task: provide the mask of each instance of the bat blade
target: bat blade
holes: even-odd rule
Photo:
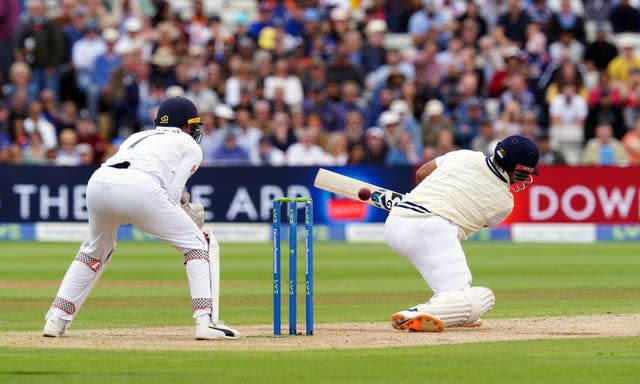
[[[395,205],[402,201],[404,195],[394,191],[384,188],[322,168],[320,168],[317,173],[314,183],[315,187],[347,198],[355,200],[389,211]],[[369,199],[363,201],[359,198],[358,193],[363,188],[368,188],[371,192]]]

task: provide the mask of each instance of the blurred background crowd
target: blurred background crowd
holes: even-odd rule
[[[125,137],[136,131],[153,129],[156,110],[165,97],[181,95],[195,102],[203,120],[205,134],[201,144],[206,165],[272,165],[421,164],[453,149],[471,149],[491,153],[496,141],[511,134],[523,134],[539,143],[542,164],[640,165],[640,0],[266,0],[14,0],[0,3],[0,163],[62,165],[99,164],[114,152]]]

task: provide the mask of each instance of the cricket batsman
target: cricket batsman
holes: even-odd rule
[[[516,135],[505,138],[497,144],[493,156],[486,156],[480,152],[460,150],[447,153],[421,166],[416,173],[417,186],[398,204],[392,208],[385,224],[385,239],[392,250],[408,259],[417,269],[434,293],[428,301],[391,315],[391,324],[395,329],[419,332],[442,332],[446,327],[477,326],[481,324],[481,316],[491,310],[495,302],[495,296],[489,288],[471,286],[472,278],[460,241],[464,239],[472,232],[498,224],[506,218],[513,209],[514,201],[511,191],[518,192],[524,190],[533,180],[539,156],[538,150],[534,143],[525,137]]]
[[[95,171],[88,182],[86,196],[89,220],[89,233],[68,269],[55,298],[45,317],[44,336],[55,337],[65,336],[69,326],[110,260],[116,247],[116,235],[118,227],[125,224],[130,224],[169,244],[182,254],[192,297],[193,315],[196,321],[195,339],[202,340],[239,338],[239,332],[227,326],[212,315],[214,307],[213,298],[218,296],[216,284],[212,284],[218,266],[210,263],[210,252],[218,252],[218,245],[215,239],[203,233],[204,213],[202,205],[190,203],[188,193],[184,191],[186,182],[199,167],[203,157],[202,150],[198,144],[202,137],[200,118],[194,104],[186,98],[174,97],[166,100],[160,105],[155,122],[157,128],[136,133],[127,138],[116,153]]]

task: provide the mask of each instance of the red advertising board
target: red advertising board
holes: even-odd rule
[[[515,207],[511,215],[505,219],[504,223],[594,223],[605,224],[640,223],[640,167],[619,168],[615,167],[540,167],[540,173],[526,190],[515,194]]]

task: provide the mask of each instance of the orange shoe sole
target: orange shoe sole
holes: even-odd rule
[[[412,318],[408,319],[401,313],[397,313],[391,316],[391,324],[395,329],[413,332],[434,332],[439,333],[443,331],[446,325],[439,319],[431,315],[425,314],[420,314]]]

